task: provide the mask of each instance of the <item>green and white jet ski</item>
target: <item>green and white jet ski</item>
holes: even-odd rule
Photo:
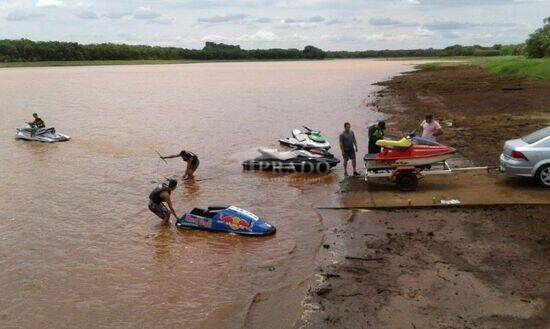
[[[312,149],[323,149],[327,150],[331,147],[325,136],[319,131],[311,129],[303,125],[304,131],[295,128],[292,132],[292,137],[287,138],[279,140],[280,144],[307,150]]]

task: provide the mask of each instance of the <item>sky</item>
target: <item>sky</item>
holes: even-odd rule
[[[326,50],[345,50],[439,48],[455,44],[472,45],[476,44],[485,45],[519,43],[524,41],[530,33],[542,25],[543,18],[550,16],[550,0],[155,0],[0,0],[0,39],[18,39],[71,41],[85,43],[97,43],[106,42],[201,48],[208,41],[238,44],[245,49],[262,48],[302,48],[307,45],[313,45]]]

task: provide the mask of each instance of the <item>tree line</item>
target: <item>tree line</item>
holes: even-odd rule
[[[495,45],[491,47],[455,45],[442,49],[382,50],[352,51],[327,51],[311,46],[307,46],[303,49],[258,49],[246,50],[237,45],[228,45],[220,43],[207,42],[202,49],[187,49],[183,48],[105,43],[85,45],[73,42],[43,41],[33,41],[25,39],[18,40],[0,40],[0,62],[37,61],[84,61],[107,60],[246,60],[313,59],[336,58],[369,58],[392,57],[434,57],[457,56],[482,56],[519,55],[524,53],[524,45]]]
[[[0,62],[71,61],[120,60],[259,60],[347,58],[423,57],[479,56],[524,55],[535,58],[550,57],[550,17],[544,20],[544,26],[534,32],[524,44],[512,45],[502,45],[498,44],[488,47],[478,45],[470,46],[455,45],[440,49],[373,50],[359,51],[327,51],[311,46],[307,46],[303,49],[258,49],[246,50],[237,45],[228,45],[221,43],[206,42],[205,46],[201,49],[189,49],[173,47],[167,47],[105,43],[99,44],[81,44],[73,42],[43,41],[32,41],[27,39],[13,40],[0,40]]]
[[[307,46],[303,49],[263,49],[245,50],[237,45],[230,45],[207,42],[202,49],[189,49],[173,47],[164,47],[140,45],[115,44],[111,43],[91,44],[86,45],[73,42],[43,41],[33,41],[26,39],[18,40],[0,40],[0,62],[70,61],[120,60],[241,60],[264,59],[322,59],[326,57],[326,52],[313,46]]]

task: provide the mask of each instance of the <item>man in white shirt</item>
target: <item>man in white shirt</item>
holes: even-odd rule
[[[437,137],[443,134],[443,132],[441,126],[438,122],[433,119],[433,115],[432,114],[428,114],[425,116],[425,120],[419,125],[422,129],[422,137],[433,141],[437,141]]]

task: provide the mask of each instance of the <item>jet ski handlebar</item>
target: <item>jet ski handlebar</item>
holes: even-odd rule
[[[315,130],[308,127],[304,125],[302,127],[307,131],[306,133],[310,134],[312,133],[319,134],[322,133],[318,130]]]

